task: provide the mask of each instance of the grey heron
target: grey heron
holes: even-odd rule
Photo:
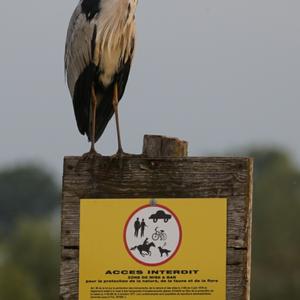
[[[118,143],[118,156],[123,154],[120,131],[118,111],[118,104],[122,97],[127,83],[134,51],[135,41],[135,13],[138,0],[80,0],[71,18],[67,34],[65,49],[65,71],[67,83],[73,102],[73,106],[78,128],[81,134],[86,135],[91,143],[90,151],[87,155],[97,155],[95,148],[95,144],[103,133],[109,121],[115,112]]]

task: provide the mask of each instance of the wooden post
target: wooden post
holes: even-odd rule
[[[147,198],[151,197],[160,198],[228,198],[227,251],[227,300],[250,300],[251,229],[252,205],[252,158],[187,158],[187,143],[176,139],[172,139],[160,136],[145,136],[144,140],[143,155],[124,158],[121,168],[117,160],[108,157],[98,158],[94,160],[82,160],[78,157],[65,157],[64,164],[62,214],[61,257],[60,299],[78,299],[78,284],[79,274],[78,270],[79,252],[79,219],[80,199],[85,198]]]
[[[144,137],[143,154],[146,157],[157,157],[155,158],[164,157],[186,157],[188,154],[188,144],[186,141],[182,141],[176,138],[167,138],[162,136],[154,135],[145,135]]]

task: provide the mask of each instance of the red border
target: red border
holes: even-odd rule
[[[182,228],[178,218],[174,212],[167,207],[163,205],[158,205],[157,203],[156,207],[159,207],[165,209],[171,213],[174,217],[178,225],[179,229],[179,241],[176,249],[170,257],[162,262],[158,263],[150,264],[152,263],[146,263],[139,260],[132,254],[126,242],[126,233],[129,222],[133,215],[137,213],[138,211],[148,207],[153,207],[150,205],[145,205],[140,207],[133,212],[128,218],[124,227],[123,234],[123,241],[126,249],[129,255],[137,262],[143,265],[148,266],[157,266],[162,265],[166,263],[174,257],[177,253],[181,245],[182,239]]]

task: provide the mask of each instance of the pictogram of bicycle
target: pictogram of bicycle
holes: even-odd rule
[[[153,233],[152,238],[153,241],[156,241],[160,239],[162,241],[166,240],[167,239],[167,235],[164,230],[158,230],[158,227],[155,228],[155,233]]]

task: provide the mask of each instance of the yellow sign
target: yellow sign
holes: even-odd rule
[[[226,300],[226,248],[227,200],[221,199],[155,199],[155,205],[151,205],[151,199],[81,199],[80,213],[79,300],[102,299],[127,299],[144,300],[152,296],[156,299],[195,299]]]

